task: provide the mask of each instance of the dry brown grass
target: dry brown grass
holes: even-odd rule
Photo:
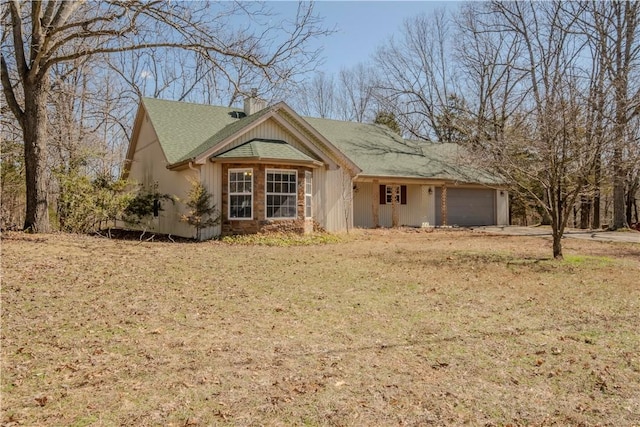
[[[2,244],[2,422],[6,425],[177,425],[354,425],[596,425],[631,426],[640,424],[640,245],[566,240],[564,262],[551,261],[549,240],[532,237],[490,236],[465,232],[382,231],[355,232],[338,244],[278,247],[221,243],[159,243],[111,240],[84,236],[3,234]]]

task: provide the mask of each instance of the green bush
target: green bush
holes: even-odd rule
[[[128,182],[122,179],[114,180],[107,177],[99,177],[92,180],[87,176],[75,173],[71,174],[62,174],[58,175],[60,186],[60,195],[58,201],[58,215],[60,226],[60,230],[68,232],[81,233],[93,232],[110,225],[122,217],[134,196],[131,192],[127,191]]]

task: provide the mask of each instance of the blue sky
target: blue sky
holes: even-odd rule
[[[358,63],[367,61],[376,48],[393,34],[398,32],[404,20],[422,13],[431,13],[439,9],[455,9],[461,4],[457,2],[427,1],[320,1],[315,3],[315,10],[317,14],[324,18],[325,26],[331,28],[336,27],[337,32],[330,36],[325,38],[320,42],[324,47],[325,63],[319,68],[329,73],[338,73],[342,67],[352,67]],[[271,5],[275,11],[284,14],[295,13],[296,3],[292,2],[273,2]]]

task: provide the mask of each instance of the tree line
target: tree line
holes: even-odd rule
[[[462,144],[469,155],[459,162],[474,162],[502,174],[511,186],[513,221],[528,221],[533,216],[551,224],[554,231],[554,255],[561,256],[560,238],[570,221],[583,228],[623,228],[638,220],[637,198],[640,186],[640,10],[637,2],[489,2],[464,4],[450,14],[444,11],[407,18],[400,30],[376,49],[369,62],[332,74],[316,72],[322,53],[309,42],[331,34],[313,10],[313,4],[300,3],[294,21],[279,21],[264,3],[123,2],[111,0],[94,3],[13,0],[2,3],[2,82],[5,101],[2,106],[2,227],[12,224],[37,232],[50,230],[50,215],[61,216],[59,199],[73,174],[98,179],[118,177],[130,131],[132,116],[141,95],[224,105],[235,105],[252,87],[270,101],[285,100],[303,115],[389,125],[407,138],[436,143]]]

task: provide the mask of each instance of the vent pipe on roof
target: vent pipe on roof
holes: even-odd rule
[[[244,102],[244,112],[247,116],[255,113],[265,108],[266,108],[266,101],[259,98],[258,97],[256,88],[252,88],[249,96],[245,97]]]

